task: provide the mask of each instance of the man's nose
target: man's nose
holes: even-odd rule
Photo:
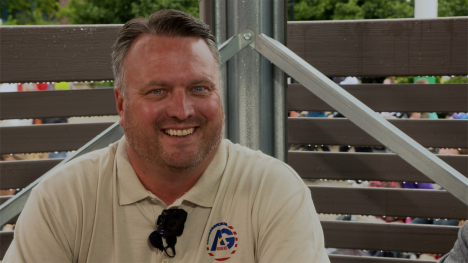
[[[194,109],[192,103],[189,98],[184,89],[177,89],[172,92],[170,103],[168,108],[167,109],[167,113],[168,117],[174,117],[180,120],[184,120],[193,115],[194,113]]]

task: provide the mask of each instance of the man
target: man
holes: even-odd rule
[[[441,263],[464,263],[468,261],[468,224],[465,222],[460,229],[458,233],[458,238],[455,243],[454,246],[451,251],[442,257],[438,262]]]
[[[215,41],[207,26],[200,21],[179,11],[161,10],[151,15],[148,19],[134,19],[124,25],[114,46],[113,65],[116,84],[115,95],[121,124],[126,136],[107,148],[84,155],[64,165],[42,181],[33,191],[18,221],[14,239],[3,262],[282,262],[330,262],[324,250],[323,233],[308,189],[297,174],[287,165],[273,158],[222,139],[224,120],[220,96],[219,55]],[[160,237],[164,231],[157,228],[158,216],[166,209],[182,209],[188,213],[185,226],[174,247],[176,255],[170,251],[169,239]],[[162,251],[155,247],[158,239],[164,243]],[[148,238],[155,233],[156,239]]]

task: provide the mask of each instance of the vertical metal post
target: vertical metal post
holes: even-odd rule
[[[415,0],[414,11],[414,18],[418,19],[425,18],[434,18],[438,17],[438,0]]]
[[[226,16],[226,0],[200,0],[200,20],[201,20],[210,26],[211,30],[215,37],[217,42],[218,46],[223,43],[228,39],[227,33]],[[225,128],[225,132],[224,137],[229,139],[229,123],[227,119],[228,113],[228,105],[227,82],[227,65],[223,64],[220,69],[222,86],[221,91],[221,96],[224,113],[226,117]]]
[[[286,82],[283,72],[254,50],[248,46],[227,62],[226,81],[223,86],[227,92],[227,98],[225,106],[227,127],[226,133],[228,138],[232,141],[266,153],[284,161],[286,160],[286,92],[285,88]],[[238,34],[246,29],[250,29],[257,33],[263,33],[274,38],[283,43],[285,42],[286,14],[287,10],[286,6],[287,0],[254,0],[242,1],[211,1],[213,13],[212,14],[213,32],[216,38],[220,38],[222,33],[227,32],[225,38]],[[226,31],[216,29],[224,27],[224,22],[226,26]],[[227,20],[216,19],[223,16]],[[226,9],[218,8],[224,5]],[[226,14],[222,15],[223,10]]]
[[[286,100],[287,92],[286,87],[287,89],[286,77],[283,71],[278,67],[273,65],[274,97],[274,123],[273,127],[274,133],[274,151],[273,156],[287,163],[287,151],[288,147],[287,140],[287,98]],[[286,45],[287,25],[287,0],[273,0],[273,31],[272,38],[285,45]]]

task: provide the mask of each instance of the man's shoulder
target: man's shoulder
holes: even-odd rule
[[[235,144],[227,140],[226,141],[228,149],[228,157],[227,170],[242,172],[242,174],[246,175],[252,180],[261,180],[263,184],[269,181],[278,184],[284,183],[285,186],[293,186],[300,188],[304,188],[305,185],[299,175],[287,164],[273,157],[263,153],[260,151],[253,150],[247,147]]]
[[[49,171],[41,181],[35,188],[42,193],[49,195],[59,194],[62,192],[69,190],[74,190],[81,191],[81,188],[91,190],[97,186],[100,177],[107,176],[105,172],[112,172],[113,165],[118,142],[116,142],[103,149],[96,150],[78,157],[64,164]]]

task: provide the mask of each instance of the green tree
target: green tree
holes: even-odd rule
[[[8,17],[1,17],[5,25],[36,25],[59,24],[59,4],[58,0],[33,0],[35,1],[27,0],[0,0],[0,10],[7,9]]]
[[[414,13],[414,0],[389,0],[385,1],[379,0],[295,0],[294,12],[295,14],[295,20],[345,20],[368,19],[397,18],[406,18],[413,17]]]
[[[61,14],[69,19],[69,24],[115,24],[124,23],[133,18],[142,16],[147,17],[154,11],[162,9],[175,9],[183,11],[197,17],[199,12],[199,4],[198,0],[71,0],[68,6],[61,10]]]
[[[441,17],[445,17],[464,16],[468,16],[468,0],[438,0],[438,16]]]
[[[414,0],[326,0],[295,0],[294,11],[294,20],[346,20],[369,19],[409,18],[414,18]],[[464,16],[468,16],[468,0],[438,0],[438,17]]]

